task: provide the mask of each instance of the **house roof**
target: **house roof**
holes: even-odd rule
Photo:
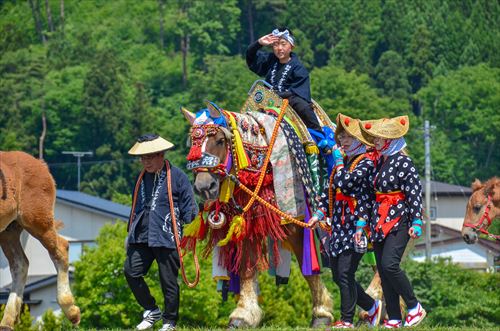
[[[460,231],[438,224],[433,223],[432,226],[434,229],[432,230],[445,233],[449,238],[444,240],[436,237],[431,237],[431,245],[435,243],[444,244],[449,244],[463,241],[462,235]],[[495,255],[500,255],[500,246],[497,242],[483,238],[479,238],[478,242],[475,244],[483,247],[488,249],[495,253]],[[425,249],[425,241],[421,241],[415,245],[415,249]]]
[[[86,194],[81,192],[76,191],[62,190],[58,189],[56,192],[56,197],[57,201],[63,202],[74,205],[90,209],[110,216],[116,218],[124,220],[128,220],[130,212],[130,207],[104,199]]]
[[[431,190],[432,194],[442,195],[447,196],[464,196],[469,197],[472,193],[472,189],[469,187],[460,186],[436,181],[431,181]],[[423,192],[425,192],[425,184],[423,178],[422,181]]]

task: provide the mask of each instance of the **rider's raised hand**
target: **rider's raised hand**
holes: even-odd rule
[[[279,37],[273,35],[273,34],[269,34],[259,38],[258,42],[262,45],[264,46],[268,46],[273,44],[279,40]]]

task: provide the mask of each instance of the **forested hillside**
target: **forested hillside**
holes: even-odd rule
[[[278,26],[288,26],[298,38],[296,51],[311,73],[313,97],[326,109],[332,119],[340,112],[365,119],[403,114],[411,115],[411,131],[408,138],[410,152],[423,174],[423,120],[428,119],[434,127],[432,134],[433,179],[466,186],[476,177],[483,179],[500,174],[500,4],[490,0],[428,0],[406,1],[380,0],[301,0],[229,0],[183,1],[179,0],[113,1],[38,0],[16,1],[1,0],[0,8],[0,150],[23,150],[37,156],[42,153],[56,179],[59,188],[76,189],[76,159],[62,151],[91,151],[95,154],[82,159],[82,191],[124,202],[123,194],[128,194],[139,165],[125,153],[140,133],[157,132],[175,143],[177,147],[168,157],[183,168],[186,154],[187,125],[178,110],[180,105],[196,110],[203,107],[203,100],[208,98],[228,110],[239,111],[251,83],[258,78],[245,67],[244,54],[247,44]]]

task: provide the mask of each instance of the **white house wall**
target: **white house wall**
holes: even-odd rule
[[[30,300],[42,300],[40,304],[30,306],[30,313],[32,317],[36,318],[40,318],[49,308],[56,313],[60,313],[60,308],[57,302],[57,288],[55,284],[53,285],[49,285],[43,288],[38,289],[30,294]]]
[[[69,203],[63,202],[59,202],[56,204],[55,217],[57,220],[61,220],[64,224],[63,228],[59,230],[59,234],[80,240],[95,240],[99,233],[101,227],[106,223],[113,221],[109,216],[103,214],[99,214],[94,211],[82,209],[81,207],[76,207]]]
[[[455,263],[461,264],[466,267],[479,268],[487,268],[489,260],[488,254],[488,250],[478,245],[469,245],[464,242],[455,242],[457,243],[443,244],[433,244],[431,252],[432,259],[440,257],[445,258],[450,258]],[[425,249],[419,249],[412,252],[412,258],[417,261],[423,262],[425,259]]]

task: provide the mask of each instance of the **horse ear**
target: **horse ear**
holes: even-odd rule
[[[480,180],[476,178],[474,182],[472,183],[471,187],[473,191],[474,192],[484,187],[484,185]]]
[[[209,111],[211,119],[212,118],[217,118],[222,116],[220,109],[212,102],[206,100],[207,108]]]
[[[184,107],[180,107],[182,108],[180,109],[182,113],[188,122],[189,122],[192,126],[196,118],[196,115],[185,108]]]

